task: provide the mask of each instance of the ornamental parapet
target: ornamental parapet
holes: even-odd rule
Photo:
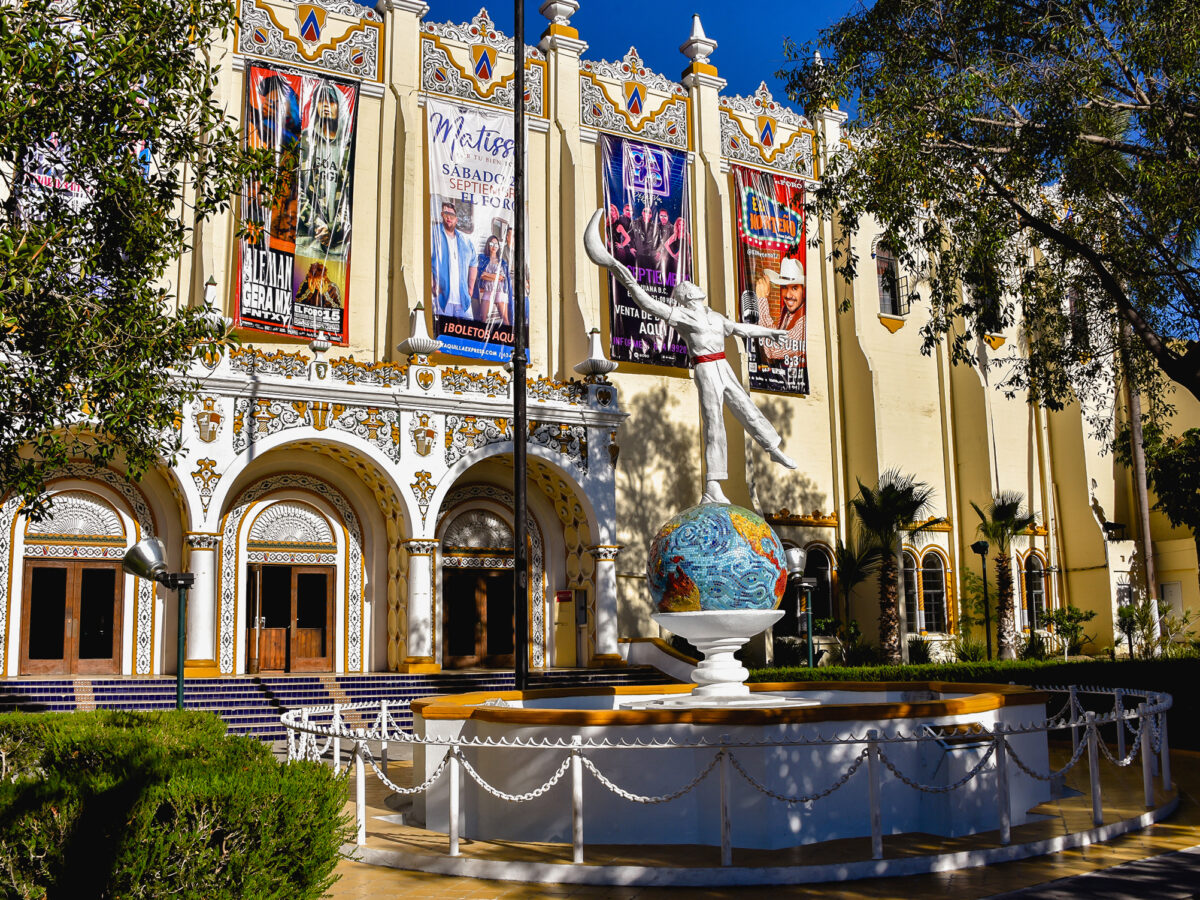
[[[417,475],[425,471],[435,484],[439,474],[489,446],[513,440],[511,378],[501,370],[428,365],[425,357],[412,357],[407,365],[386,362],[365,363],[346,357],[325,361],[322,353],[266,352],[251,347],[234,349],[224,356],[206,358],[192,369],[201,387],[183,419],[184,440],[209,468],[192,473],[201,495],[207,495],[226,463],[285,442],[328,438],[358,446],[380,464]],[[602,381],[563,381],[535,374],[527,383],[529,425],[527,440],[531,447],[540,447],[580,481],[613,468],[609,444],[627,414],[620,410],[616,385]]]

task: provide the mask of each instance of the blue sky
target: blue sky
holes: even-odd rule
[[[633,44],[645,63],[653,70],[677,80],[687,61],[677,50],[690,33],[692,13],[699,13],[707,35],[719,43],[712,60],[729,84],[725,92],[749,95],[764,79],[777,100],[784,100],[783,84],[773,75],[784,64],[783,45],[786,36],[802,44],[856,5],[848,0],[833,0],[820,4],[782,0],[755,0],[754,4],[711,0],[641,0],[619,4],[597,0],[580,0],[580,8],[570,21],[589,45],[584,58],[618,60]],[[513,2],[480,4],[480,0],[426,0],[430,7],[426,21],[468,22],[484,4],[496,25],[507,34],[513,34]],[[526,42],[535,44],[548,22],[538,11],[540,0],[527,0],[525,7]]]

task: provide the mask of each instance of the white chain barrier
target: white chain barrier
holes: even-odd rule
[[[824,790],[813,794],[792,797],[780,794],[771,790],[759,782],[745,770],[734,754],[730,753],[730,761],[735,770],[758,791],[778,801],[789,804],[796,804],[813,802],[828,796],[846,784],[868,758],[869,748],[864,748],[855,759],[840,779]]]
[[[997,743],[991,742],[981,760],[962,778],[953,784],[942,786],[921,784],[905,776],[893,763],[881,748],[879,752],[880,761],[902,782],[912,788],[922,792],[931,793],[946,793],[954,790],[972,780],[984,767],[995,751]]]
[[[585,757],[581,759],[582,765],[595,776],[597,780],[609,790],[621,797],[629,801],[641,804],[655,804],[668,802],[682,796],[691,790],[707,777],[717,765],[724,751],[719,751],[707,767],[688,783],[680,789],[671,793],[655,796],[639,795],[626,790],[615,784],[603,774],[599,770],[591,760]]]
[[[1062,779],[1089,752],[1095,822],[1101,819],[1099,776],[1094,762],[1101,755],[1118,767],[1126,767],[1142,753],[1147,797],[1151,798],[1149,775],[1152,754],[1167,759],[1165,714],[1171,705],[1171,696],[1157,692],[1087,686],[1034,686],[1034,690],[1067,695],[1066,704],[1054,715],[1040,722],[990,728],[978,723],[928,728],[919,733],[821,735],[794,740],[671,740],[612,740],[601,738],[504,738],[452,737],[422,738],[400,728],[387,701],[312,707],[287,711],[280,719],[287,730],[288,760],[321,762],[332,747],[334,768],[341,767],[340,741],[346,739],[353,743],[355,767],[361,782],[365,762],[388,790],[405,797],[424,793],[449,772],[452,798],[458,795],[462,770],[488,795],[509,803],[524,803],[543,797],[570,771],[574,772],[574,804],[577,822],[582,813],[581,771],[587,770],[605,789],[633,804],[665,804],[691,792],[721,764],[722,792],[726,789],[727,770],[731,767],[757,791],[774,800],[789,805],[811,803],[829,796],[848,783],[874,752],[877,760],[900,782],[919,792],[943,795],[963,787],[985,771],[995,773],[1002,804],[1008,790],[1004,764],[1008,758],[1026,775],[1043,783]],[[733,749],[829,747],[862,747],[830,786],[810,794],[791,796],[776,792],[752,776]],[[708,765],[680,789],[659,795],[641,795],[615,783],[583,752],[593,750],[638,752],[666,749],[715,750]],[[988,745],[981,758],[961,778],[947,785],[924,784],[904,774],[883,748],[893,745],[923,745],[947,738],[977,738]],[[512,795],[487,782],[462,751],[562,749],[568,751],[548,780],[532,790]],[[1014,748],[1011,737],[1070,730],[1074,752],[1062,768],[1043,773],[1024,761]],[[445,755],[423,782],[405,788],[388,777],[388,743],[445,749]],[[1112,699],[1112,711],[1101,713],[1085,710],[1079,695]],[[1119,751],[1115,755],[1098,736],[1100,726],[1115,726]],[[360,711],[371,726],[350,730],[344,717],[346,711]],[[582,824],[575,827],[575,859],[582,862]],[[380,741],[383,766],[379,766],[366,741]],[[365,814],[360,809],[358,843],[365,843]],[[457,813],[451,835],[451,855],[457,855]],[[1002,844],[1008,842],[1007,814],[1001,813]],[[1126,704],[1132,697],[1142,701],[1135,710]],[[1169,788],[1169,773],[1164,771],[1163,786]],[[1133,737],[1124,753],[1126,732]],[[361,783],[356,796],[364,797]]]

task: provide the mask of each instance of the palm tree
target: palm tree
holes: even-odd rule
[[[972,506],[980,518],[978,534],[995,547],[996,553],[998,655],[1001,660],[1016,658],[1016,638],[1011,543],[1013,537],[1029,528],[1036,522],[1037,514],[1024,507],[1024,494],[1018,491],[1000,491],[994,495],[986,512],[972,501]]]
[[[849,544],[844,543],[839,536],[836,541],[834,552],[838,588],[843,600],[845,613],[844,621],[847,626],[852,618],[850,606],[851,595],[855,587],[866,580],[877,572],[881,562],[879,548],[860,534],[850,538]]]
[[[933,494],[931,486],[893,468],[881,473],[875,488],[868,488],[858,479],[859,494],[850,501],[858,520],[860,532],[880,553],[879,583],[879,627],[880,643],[887,662],[895,665],[901,661],[899,630],[897,545],[903,530],[910,529],[915,533],[925,530],[942,520],[921,521],[929,516]]]

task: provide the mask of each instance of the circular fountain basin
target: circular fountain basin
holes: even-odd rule
[[[962,739],[889,742],[881,745],[889,761],[909,779],[934,788],[954,784],[982,760],[990,743],[968,731],[1045,723],[1047,694],[1019,686],[930,682],[750,684],[750,696],[778,695],[796,706],[671,708],[670,702],[689,695],[694,685],[469,693],[413,701],[414,731],[424,741],[414,746],[414,778],[419,783],[434,773],[448,751],[436,740],[553,741],[569,744],[577,735],[584,743],[584,756],[614,785],[632,794],[655,798],[679,792],[708,768],[708,774],[680,796],[665,802],[637,803],[620,796],[587,771],[583,780],[584,834],[588,844],[721,844],[721,770],[727,785],[728,818],[734,847],[770,849],[871,834],[868,767],[865,763],[833,793],[810,802],[787,803],[770,793],[788,798],[818,794],[843,779],[864,751],[867,732],[876,731],[880,738],[929,735],[927,729],[966,726]],[[963,787],[945,792],[917,790],[881,770],[879,803],[885,833],[921,832],[955,837],[999,827],[995,768],[991,762]],[[467,776],[462,779],[460,826],[463,837],[494,840],[571,841],[572,799],[569,774],[535,800],[514,804],[485,791]],[[526,793],[544,784],[563,763],[567,748],[463,747],[462,757],[490,785],[508,794]],[[1013,826],[1032,820],[1030,809],[1050,798],[1050,786],[1009,765],[1009,816]],[[442,777],[414,801],[413,822],[443,833],[448,829],[449,779]],[[1046,733],[1009,735],[1008,744],[1033,771],[1048,771]],[[727,763],[711,766],[721,744],[731,748]],[[619,743],[661,745],[642,749],[611,746]]]

